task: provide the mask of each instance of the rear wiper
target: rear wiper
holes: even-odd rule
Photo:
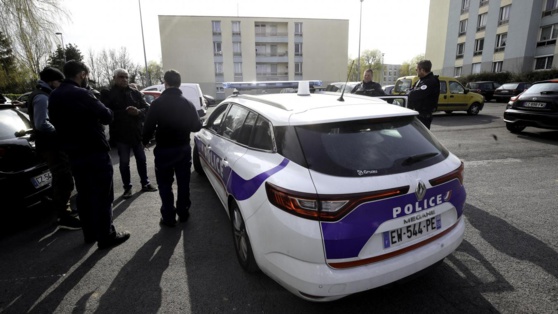
[[[438,155],[440,153],[433,152],[431,153],[427,153],[415,155],[409,157],[405,159],[402,163],[403,166],[411,165],[412,164],[431,158]]]

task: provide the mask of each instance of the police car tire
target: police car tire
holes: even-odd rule
[[[201,165],[200,159],[197,147],[198,146],[194,145],[193,154],[192,158],[194,169],[199,175],[205,176],[205,174]]]
[[[255,260],[251,246],[251,244],[242,215],[238,206],[235,201],[231,204],[230,215],[230,219],[232,228],[233,238],[236,253],[238,261],[244,270],[249,273],[253,273],[259,271],[259,268]]]

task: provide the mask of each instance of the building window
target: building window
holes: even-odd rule
[[[552,68],[553,56],[547,56],[545,57],[539,57],[535,58],[535,64],[534,69],[537,70],[547,70]]]
[[[221,62],[215,62],[215,74],[218,75],[223,75],[223,63]]]
[[[540,30],[539,41],[537,42],[537,46],[543,46],[552,45],[556,44],[556,39],[558,36],[558,31],[556,23],[555,25],[546,26],[541,28]]]
[[[507,37],[507,33],[501,33],[503,34],[498,34],[496,37],[496,41],[495,52],[502,51],[505,49]]]
[[[469,10],[470,0],[462,0],[461,13],[467,12]]]
[[[233,42],[233,55],[236,56],[240,56],[242,55],[241,50],[241,42]]]
[[[242,76],[242,63],[240,62],[235,62],[234,65],[234,72],[235,76]]]
[[[302,43],[295,43],[295,56],[302,56]]]
[[[497,73],[502,72],[502,69],[503,61],[496,61],[498,62],[493,62],[492,71],[493,73]]]
[[[221,22],[219,21],[212,21],[212,25],[213,35],[221,35]]]
[[[232,21],[232,34],[235,35],[241,35],[240,25],[240,21]]]
[[[477,27],[477,31],[484,30],[486,26],[487,18],[487,13],[483,13],[478,15]]]
[[[454,70],[454,76],[456,77],[460,77],[462,74],[462,67],[455,67]]]
[[[498,25],[500,25],[508,23],[510,15],[511,4],[500,8],[499,19]]]
[[[480,0],[479,7],[481,7],[487,5],[488,5],[489,0]]]
[[[459,58],[463,57],[464,51],[464,45],[466,44],[462,43],[458,43],[460,44],[457,44],[457,52],[456,56]]]
[[[477,39],[475,40],[475,44],[474,55],[477,55],[482,54],[484,43],[484,38],[480,38],[482,39]]]
[[[302,63],[300,62],[296,62],[295,65],[295,75],[301,75],[303,74],[302,69]]]
[[[299,22],[295,23],[295,36],[301,36],[303,35],[302,28],[302,23],[297,23]]]
[[[468,20],[466,18],[465,20],[461,20],[459,26],[459,35],[464,35],[466,33],[467,29]]]
[[[222,55],[222,51],[221,46],[222,48],[222,43],[220,41],[216,41],[215,43],[214,41],[214,54],[215,56]]]
[[[557,12],[558,10],[558,0],[546,0],[546,5],[545,3],[544,10],[542,15],[543,17],[546,16],[551,15]]]
[[[481,63],[473,63],[472,66],[472,74],[477,74],[481,72]]]
[[[255,24],[255,28],[256,36],[265,36],[266,34],[266,25],[264,24]]]

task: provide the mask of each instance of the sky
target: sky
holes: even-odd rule
[[[228,16],[251,17],[318,18],[327,19],[349,19],[349,58],[358,58],[359,43],[359,21],[361,25],[360,51],[378,49],[384,53],[384,64],[401,64],[425,52],[428,16],[430,0],[237,0],[94,0],[62,0],[61,3],[70,16],[69,21],[60,20],[59,31],[65,45],[70,43],[78,47],[86,59],[90,51],[97,53],[104,49],[118,49],[125,47],[135,63],[144,65],[144,47],[142,39],[142,22],[145,45],[145,56],[148,62],[152,60],[161,62],[161,54],[158,15]],[[142,19],[140,21],[140,3]],[[360,17],[362,4],[362,20]]]

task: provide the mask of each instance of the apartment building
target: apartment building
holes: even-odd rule
[[[426,51],[426,58],[432,60],[434,73],[446,76],[461,76],[484,72],[499,72],[506,71],[516,73],[550,69],[554,67],[554,57],[558,52],[556,42],[558,35],[558,0],[431,0],[430,4]]]
[[[398,77],[400,77],[400,73],[401,65],[399,64],[384,64],[383,67],[383,73],[381,82],[380,82],[382,86],[387,85],[394,85]]]
[[[205,16],[159,16],[159,27],[160,31],[163,69],[176,69],[181,73],[182,81],[199,83],[204,93],[211,95],[222,100],[233,92],[222,89],[222,82],[241,81],[317,80],[322,80],[325,84],[335,81],[345,81],[347,73],[349,21],[340,19],[315,19]]]

